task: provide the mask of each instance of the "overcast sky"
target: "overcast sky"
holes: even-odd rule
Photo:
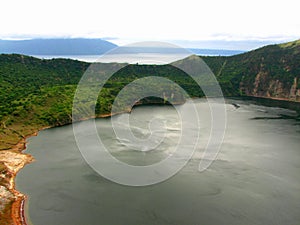
[[[183,0],[151,0],[147,1],[139,0],[86,0],[82,1],[46,0],[5,0],[1,2],[0,25],[0,39],[14,38],[49,37],[82,37],[105,38],[117,44],[125,44],[134,41],[165,41],[178,40],[189,41],[181,43],[190,43],[194,47],[202,40],[235,40],[283,41],[300,39],[300,15],[297,0],[279,0],[275,1],[257,0]]]

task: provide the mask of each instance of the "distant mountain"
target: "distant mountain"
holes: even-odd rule
[[[208,49],[227,49],[240,51],[248,51],[252,50],[268,45],[273,44],[280,43],[280,41],[272,40],[176,40],[171,42],[179,46],[186,46],[187,48]]]
[[[54,57],[57,56],[61,57],[61,56],[84,55],[100,55],[118,46],[107,41],[100,39],[73,38],[67,38],[63,39],[61,38],[59,39],[41,39],[19,40],[0,40],[0,54],[2,53],[9,54],[13,53],[20,54],[38,56],[45,56],[49,55]],[[234,50],[212,49],[207,49],[187,48],[192,52],[197,55],[212,56],[229,56],[239,54],[245,51]],[[162,52],[159,49],[158,52]]]
[[[0,53],[13,53],[29,55],[82,55],[99,55],[104,53],[118,46],[107,41],[100,39],[69,38],[71,39],[41,39],[19,40],[0,40]]]

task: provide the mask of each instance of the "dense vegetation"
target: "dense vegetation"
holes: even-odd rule
[[[290,99],[290,90],[297,77],[296,88],[300,90],[300,40],[297,41],[291,42],[279,45],[270,45],[256,50],[241,54],[228,57],[203,57],[204,60],[212,70],[220,82],[227,84],[225,92],[229,90],[233,93],[238,91],[240,95],[249,95],[261,97],[275,97]]]
[[[33,133],[33,132],[42,127],[63,125],[72,122],[72,107],[74,95],[79,81],[89,65],[88,63],[72,60],[64,59],[42,60],[32,57],[14,54],[15,55],[0,55],[0,119],[1,123],[0,132],[1,141],[0,146],[1,149],[7,149],[16,144],[19,139]],[[153,76],[165,77],[170,79],[182,86],[190,96],[203,96],[202,92],[195,84],[193,80],[182,71],[169,65],[156,66],[154,65],[127,65],[115,74],[107,81],[98,98],[95,111],[97,115],[108,114],[111,112],[111,106],[116,96],[122,88],[138,78]],[[157,88],[155,83],[149,82],[157,92],[167,97],[166,99],[152,98],[146,98],[136,103],[158,102],[166,104],[170,100],[179,103],[183,103],[186,96],[175,87],[166,83],[164,88]],[[95,102],[89,101],[89,95],[91,87],[88,87],[83,97],[86,101],[84,105],[85,109],[90,109]],[[144,90],[136,88],[135,91],[138,97],[138,92]],[[116,66],[113,62],[110,66]],[[126,109],[119,108],[121,111]]]
[[[0,149],[9,149],[23,137],[31,134],[42,127],[63,125],[72,121],[72,104],[77,85],[82,76],[90,64],[74,60],[62,59],[43,60],[27,56],[14,54],[10,55],[2,54],[0,58]],[[296,78],[300,79],[300,41],[285,44],[269,46],[246,53],[228,57],[202,57],[216,75],[225,96],[256,95],[272,92],[269,90],[272,82],[279,85],[283,92],[289,92]],[[165,77],[175,82],[185,90],[190,97],[200,97],[204,95],[194,81],[182,71],[169,65],[127,65],[111,77],[102,89],[94,110],[98,115],[110,113],[113,100],[122,88],[138,78],[153,76]],[[145,103],[154,102],[167,103],[172,100],[179,103],[184,101],[186,96],[175,87],[166,84],[164,88],[156,88],[157,93],[161,93],[166,99],[150,98],[143,99],[137,103]],[[91,109],[94,102],[88,100],[83,106],[82,110]],[[89,90],[83,93],[89,100]],[[141,89],[134,87],[137,94]],[[155,83],[149,82],[155,89]],[[298,81],[296,89],[300,89]],[[120,108],[121,112],[127,108]],[[258,77],[258,73],[264,75]]]

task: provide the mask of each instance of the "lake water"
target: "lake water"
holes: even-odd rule
[[[31,55],[34,57],[42,59],[54,59],[59,58],[70,59],[77,60],[81,61],[88,62],[92,63],[96,61],[100,58],[101,55]]]
[[[96,62],[99,60],[102,62],[113,62],[117,61],[121,62],[131,62],[135,60],[137,61],[141,59],[141,56],[135,56],[131,57],[127,54],[125,55],[121,55],[117,57],[115,56],[110,57],[112,60],[109,60],[109,57],[107,57],[106,57],[105,61],[101,61],[101,55],[32,55],[35,57],[42,59],[65,58],[70,59],[77,60],[91,63]],[[188,50],[192,53],[196,55],[207,56],[229,56],[243,53],[245,51],[231,50],[227,50],[207,49],[186,49]],[[143,55],[143,58],[149,60],[157,59],[157,54],[148,54],[147,56]],[[170,55],[165,55],[160,54],[160,57],[165,58],[165,57],[170,58]],[[177,59],[177,57],[175,54],[175,59]],[[131,58],[129,61],[128,60],[128,58]]]
[[[139,224],[202,224],[209,225],[260,224],[264,225],[273,224],[299,224],[300,218],[300,122],[292,118],[297,114],[291,110],[256,105],[249,101],[227,100],[227,130],[221,149],[215,161],[205,172],[198,172],[198,166],[204,150],[210,128],[208,108],[203,100],[195,100],[201,123],[200,142],[192,159],[178,174],[159,184],[143,187],[133,187],[116,184],[102,177],[92,170],[83,159],[76,145],[71,125],[41,131],[37,137],[30,138],[26,152],[33,155],[36,161],[22,169],[16,179],[17,189],[29,196],[26,206],[26,216],[28,221],[35,225],[43,225],[124,224],[132,225]],[[130,116],[137,136],[148,137],[147,122],[154,118],[164,120],[168,131],[162,144],[156,151],[141,152],[132,150],[115,137],[112,131],[110,118],[96,120],[97,128],[105,145],[109,147],[111,154],[120,160],[135,165],[147,165],[160,161],[172,153],[172,146],[177,142],[180,135],[180,128],[177,114],[172,106],[142,106],[134,108]],[[239,104],[239,109],[229,103],[233,101]],[[189,102],[179,107],[189,107]]]

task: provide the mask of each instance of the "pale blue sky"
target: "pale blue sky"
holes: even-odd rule
[[[0,39],[16,38],[49,37],[87,37],[98,38],[109,37],[110,41],[120,45],[138,41],[171,41],[183,44],[187,47],[199,47],[208,40],[227,41],[240,41],[262,41],[262,43],[287,41],[300,38],[300,17],[298,4],[296,0],[281,0],[277,1],[251,0],[186,0],[182,1],[158,0],[145,1],[141,0],[111,0],[107,1],[97,0],[74,1],[58,0],[9,0],[1,2],[0,25]]]

